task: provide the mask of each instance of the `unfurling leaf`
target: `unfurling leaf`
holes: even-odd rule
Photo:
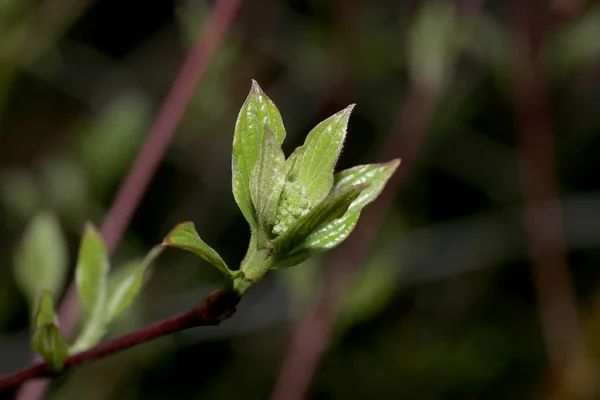
[[[81,333],[69,350],[70,353],[76,353],[89,349],[98,343],[106,332],[107,327],[106,312],[106,300],[108,275],[110,266],[105,244],[100,234],[91,223],[87,223],[79,250],[78,261],[76,269],[76,281],[79,295],[87,315],[87,319]]]
[[[320,226],[342,216],[347,210],[350,205],[359,195],[364,190],[370,185],[367,184],[360,184],[352,186],[344,187],[334,191],[318,204],[307,214],[296,222],[283,234],[273,241],[276,254],[276,265],[279,258],[283,259],[296,248],[301,246],[305,239]]]
[[[345,214],[341,218],[334,220],[327,224],[321,227],[309,236],[306,241],[306,247],[315,250],[325,250],[333,248],[342,242],[353,230],[359,218],[361,210],[368,204],[375,200],[382,190],[389,179],[400,164],[400,159],[396,159],[387,163],[362,165],[335,173],[334,190],[336,190],[367,182],[370,186],[362,192],[352,203]]]
[[[164,239],[162,245],[165,246],[179,248],[190,252],[207,261],[217,268],[227,276],[229,277],[233,272],[229,270],[226,264],[218,253],[204,242],[199,236],[195,229],[194,223],[190,221],[177,224]]]
[[[90,316],[100,304],[104,303],[106,294],[106,283],[109,270],[109,262],[106,247],[103,239],[100,234],[92,224],[88,222],[85,227],[83,237],[80,245],[76,270],[76,281],[78,292],[85,310]]]
[[[51,370],[56,371],[61,370],[68,355],[68,345],[63,335],[57,325],[53,304],[52,296],[49,292],[45,291],[40,298],[38,309],[35,320],[35,329],[31,341],[31,345],[32,349],[42,356]]]
[[[140,260],[136,260],[128,263],[117,270],[109,276],[106,312],[106,317],[107,323],[111,323],[119,316],[130,306],[137,296],[143,284],[146,271],[150,265],[163,250],[162,246],[156,246],[150,251],[146,257]]]
[[[29,225],[15,255],[14,270],[17,283],[26,297],[32,310],[35,310],[39,296],[44,291],[48,291],[52,296],[56,296],[62,289],[65,281],[67,270],[67,246],[58,221],[53,214],[44,212],[37,215]]]
[[[290,158],[295,158],[293,167],[289,173],[288,180],[298,183],[305,189],[306,193],[312,204],[317,204],[327,196],[331,190],[333,179],[333,171],[339,156],[345,138],[348,120],[355,105],[351,105],[323,121],[310,131],[303,146],[297,148]]]
[[[253,80],[251,90],[239,113],[235,128],[233,143],[232,162],[232,187],[234,197],[241,211],[253,230],[257,228],[258,223],[251,197],[250,182],[252,171],[257,159],[260,146],[262,142],[265,124],[269,127],[278,144],[282,144],[286,134],[281,116],[276,106],[262,91],[257,82]]]
[[[49,291],[44,291],[41,295],[39,299],[38,306],[36,313],[35,320],[35,327],[37,328],[42,326],[46,324],[57,324],[57,322],[54,311],[53,300],[52,296]]]
[[[278,202],[284,185],[286,172],[284,168],[285,164],[285,158],[284,154],[269,128],[265,126],[262,142],[259,151],[257,160],[251,174],[250,187],[251,196],[258,219],[259,228],[258,243],[259,247],[265,247],[265,243],[262,243],[268,238],[263,235],[271,236],[271,231],[275,223]]]

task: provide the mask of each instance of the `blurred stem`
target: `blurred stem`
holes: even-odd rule
[[[64,368],[59,375],[75,367],[103,358],[157,338],[188,329],[201,326],[217,325],[234,314],[236,306],[240,299],[239,295],[227,290],[219,290],[204,299],[200,305],[186,312],[140,329],[136,331],[103,343],[86,351],[70,356],[66,361]],[[54,372],[43,362],[38,362],[32,366],[4,377],[0,378],[0,391],[14,387],[30,379],[42,377],[55,377],[59,374]]]
[[[518,10],[519,24],[516,33],[515,43],[517,47],[514,94],[517,119],[517,130],[519,169],[519,177],[524,205],[524,220],[531,253],[533,278],[537,293],[540,321],[550,365],[554,375],[562,380],[561,384],[571,385],[573,376],[569,377],[569,359],[575,354],[582,354],[584,347],[584,339],[568,268],[559,200],[557,196],[554,151],[547,79],[541,50],[551,17],[548,5],[543,1],[522,2],[515,0],[515,6]]]
[[[243,0],[218,0],[211,15],[180,71],[178,76],[162,106],[145,142],[118,193],[102,225],[101,232],[106,243],[108,252],[113,253],[131,219],[164,155],[175,134],[176,128],[186,109],[187,105],[221,40],[227,31]],[[59,321],[67,337],[72,330],[77,318],[77,297],[75,285],[71,284],[59,309]],[[23,387],[17,397],[18,400],[37,400],[43,395],[47,382],[30,382]]]

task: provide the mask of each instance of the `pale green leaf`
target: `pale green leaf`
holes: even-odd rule
[[[137,296],[144,282],[145,273],[150,265],[164,249],[160,246],[155,246],[144,259],[132,261],[121,267],[109,276],[106,312],[106,318],[108,323],[112,322],[126,310],[130,306]]]
[[[349,206],[359,195],[364,190],[368,187],[368,184],[359,184],[359,185],[344,187],[333,191],[321,202],[314,207],[309,213],[302,217],[286,230],[283,234],[273,241],[276,255],[276,260],[286,258],[289,252],[302,245],[307,237],[320,226],[340,217],[345,213]]]
[[[31,346],[33,350],[42,356],[47,364],[48,368],[54,371],[59,371],[63,368],[65,361],[68,357],[68,345],[65,338],[56,325],[49,323],[36,328],[31,340]]]
[[[259,151],[258,158],[251,174],[250,188],[252,200],[258,217],[258,221],[261,232],[270,234],[275,221],[278,203],[285,180],[286,173],[285,166],[285,156],[279,144],[273,136],[269,128],[265,127],[262,143]]]
[[[352,203],[344,215],[340,218],[336,219],[321,227],[309,236],[305,242],[305,247],[314,250],[324,250],[333,248],[342,242],[353,230],[359,218],[361,210],[368,204],[375,200],[382,190],[389,179],[400,164],[400,159],[396,159],[387,163],[362,165],[341,171],[335,174],[334,190],[338,190],[346,187],[351,187],[358,184],[368,183],[370,186],[362,192]]]
[[[439,91],[447,84],[449,73],[452,69],[452,65],[459,49],[458,44],[460,37],[457,22],[455,6],[451,2],[443,1],[427,1],[421,3],[420,8],[414,18],[408,34],[408,67],[412,80],[434,91]]]
[[[229,269],[226,264],[218,253],[204,242],[199,236],[195,229],[194,223],[190,221],[177,224],[167,235],[164,239],[162,245],[164,246],[173,247],[188,251],[207,261],[217,268],[227,276],[231,276],[232,272]]]
[[[351,105],[323,121],[310,131],[303,145],[295,150],[291,157],[295,158],[294,164],[289,173],[288,180],[300,183],[305,190],[312,204],[317,204],[327,196],[332,187],[334,168],[340,154],[345,137],[349,118],[354,105]]]
[[[285,137],[285,130],[281,116],[276,106],[262,91],[257,82],[253,80],[251,90],[239,113],[235,128],[233,143],[232,162],[232,186],[234,197],[245,218],[253,229],[257,227],[257,220],[252,202],[250,190],[250,182],[252,170],[256,162],[263,136],[265,125],[268,125],[278,143],[282,143]]]
[[[49,291],[44,291],[40,297],[36,314],[35,319],[35,328],[40,327],[46,324],[57,324],[57,322],[54,311],[53,300],[52,296]]]
[[[379,251],[374,260],[368,263],[351,285],[345,296],[343,296],[336,321],[337,328],[343,330],[374,317],[384,309],[391,301],[396,291],[397,285],[397,274],[398,266],[395,261],[397,257],[390,257],[389,251],[383,252]]]
[[[35,320],[35,329],[31,341],[31,345],[32,349],[41,355],[45,360],[51,370],[58,371],[63,367],[65,361],[68,356],[68,346],[66,340],[57,325],[52,296],[48,291],[44,291],[40,298]]]
[[[78,292],[85,311],[90,315],[95,314],[98,304],[104,304],[106,293],[106,285],[109,268],[109,262],[106,247],[103,239],[100,234],[92,224],[88,222],[85,227],[83,237],[80,246],[75,276]]]
[[[106,318],[106,307],[104,303],[98,303],[90,316],[85,323],[82,330],[72,346],[69,349],[69,353],[72,354],[78,353],[86,350],[94,346],[99,343],[106,333],[108,322]]]
[[[13,266],[17,283],[29,302],[31,309],[35,309],[37,300],[43,291],[47,291],[53,296],[57,296],[61,291],[65,282],[67,271],[67,245],[58,221],[52,213],[42,212],[35,217],[27,228],[23,238],[17,249]]]

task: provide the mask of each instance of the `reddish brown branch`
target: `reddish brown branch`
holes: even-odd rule
[[[218,0],[212,14],[181,69],[178,76],[162,106],[145,142],[118,193],[101,228],[101,232],[106,242],[109,254],[114,251],[124,232],[175,134],[176,128],[199,81],[206,69],[223,36],[227,31],[243,0]],[[68,337],[76,321],[77,311],[77,297],[75,285],[71,284],[59,308],[59,321],[64,332]],[[35,400],[40,398],[45,389],[46,382],[31,382],[23,387],[16,399],[21,400]]]
[[[209,296],[197,307],[189,311],[167,319],[125,335],[108,341],[88,350],[69,357],[61,374],[73,368],[111,355],[151,340],[183,330],[195,327],[212,325],[216,325],[233,314],[240,298],[232,292],[220,290]],[[0,378],[0,391],[15,387],[30,379],[44,377],[56,377],[56,373],[48,369],[44,362],[39,362],[27,368]]]
[[[531,253],[533,280],[536,288],[540,322],[551,369],[555,377],[565,378],[569,371],[569,362],[573,357],[584,353],[584,337],[568,268],[559,199],[557,195],[554,152],[547,78],[541,49],[551,22],[550,8],[542,1],[514,2],[519,11],[519,23],[516,30],[518,46],[514,87],[517,118],[517,130],[519,165],[519,176],[524,205],[524,219]]]

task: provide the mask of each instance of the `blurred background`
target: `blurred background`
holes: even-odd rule
[[[317,123],[351,103],[357,103],[337,169],[403,157],[398,173],[378,202],[368,207],[351,244],[287,270],[272,272],[243,299],[235,316],[218,327],[195,329],[160,339],[66,374],[51,385],[48,399],[268,399],[278,383],[299,380],[293,367],[300,365],[312,379],[296,396],[319,399],[517,399],[521,398],[598,399],[600,350],[600,61],[600,2],[583,0],[523,1],[446,0],[308,1],[244,0],[200,80],[171,144],[112,259],[113,268],[150,250],[178,221],[193,220],[202,238],[220,253],[229,265],[238,265],[245,253],[250,232],[231,195],[231,143],[236,118],[254,77],[280,109],[288,132],[284,149],[288,155]],[[30,244],[31,257],[53,257],[59,270],[73,271],[84,221],[100,226],[187,54],[218,1],[1,0],[0,13],[0,376],[29,364],[28,300],[15,279],[28,227],[37,222],[51,232]],[[144,290],[132,309],[110,331],[112,337],[188,309],[223,283],[217,270],[190,254],[169,249],[155,263]],[[292,343],[321,349],[308,366],[301,363]],[[316,315],[324,301],[332,311]],[[350,257],[358,245],[362,257]],[[15,391],[0,394],[10,400]]]

